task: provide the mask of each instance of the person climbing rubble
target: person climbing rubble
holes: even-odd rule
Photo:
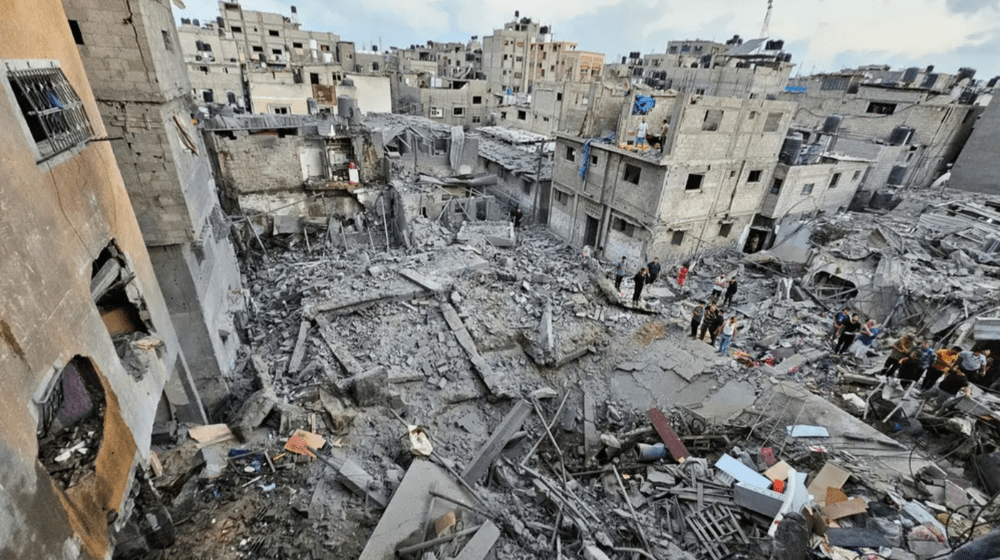
[[[838,312],[834,317],[832,333],[830,337],[830,341],[833,346],[836,346],[837,340],[839,338],[842,329],[845,324],[850,321],[851,315],[851,311],[849,307],[845,307],[842,311]]]
[[[711,300],[714,302],[718,302],[720,298],[723,294],[726,288],[727,280],[725,273],[721,273],[715,278],[711,295]]]
[[[862,360],[867,354],[867,352],[881,331],[878,327],[875,320],[869,319],[861,329],[856,339],[849,348],[849,352],[853,354],[857,360]]]
[[[732,304],[733,298],[737,292],[738,288],[738,283],[737,278],[732,278],[729,282],[725,295],[723,304],[728,306]]]
[[[841,326],[833,354],[841,354],[849,348],[853,343],[857,334],[861,327],[860,319],[857,314],[853,314],[847,322]]]
[[[615,290],[618,291],[620,296],[624,295],[621,291],[621,284],[626,273],[626,256],[622,256],[621,261],[616,264],[615,271]]]
[[[683,288],[686,279],[689,272],[689,266],[687,262],[681,265],[677,278],[678,287]]]
[[[728,350],[737,331],[737,316],[733,316],[723,325],[722,329],[719,348],[718,352],[721,354],[725,354]]]
[[[914,342],[912,334],[905,334],[894,343],[890,349],[890,354],[885,361],[881,374],[887,376],[891,376],[900,368],[900,361],[908,356],[914,349]]]
[[[652,284],[656,280],[659,275],[661,271],[661,266],[659,263],[658,258],[654,258],[652,261],[647,264],[648,277],[647,284]]]
[[[950,372],[956,368],[955,363],[961,350],[960,346],[955,346],[949,349],[942,348],[936,352],[936,360],[928,370],[921,387],[925,392],[933,387],[943,375]]]

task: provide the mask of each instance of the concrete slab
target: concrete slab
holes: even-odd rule
[[[443,469],[423,458],[415,457],[361,554],[358,560],[393,560],[396,545],[416,531],[420,530],[426,518],[437,518],[454,509],[454,505],[441,500],[435,500],[431,509],[431,497],[429,493],[431,486],[436,484],[437,491],[463,500],[468,503],[474,503],[475,498],[468,493],[462,486]]]

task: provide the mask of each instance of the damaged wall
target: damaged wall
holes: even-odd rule
[[[955,189],[992,194],[1000,193],[1000,178],[995,171],[996,162],[1000,160],[1000,147],[996,140],[1000,133],[1000,103],[995,96],[981,116],[974,124],[974,128],[968,141],[965,145],[955,164],[948,186]]]
[[[0,465],[0,526],[5,527],[0,556],[18,558],[77,558],[103,559],[109,554],[108,519],[123,509],[135,462],[147,463],[154,412],[164,390],[181,406],[198,406],[196,402],[183,402],[191,387],[181,386],[178,376],[168,383],[168,377],[182,361],[177,339],[110,145],[104,141],[80,144],[44,163],[37,163],[34,141],[7,84],[0,96],[0,122],[6,132],[0,180],[0,199],[5,200],[4,243],[0,245],[0,256],[7,265],[0,276],[0,369],[0,392],[3,396]],[[91,365],[104,393],[103,442],[96,454],[96,470],[67,491],[58,488],[36,459],[39,449],[35,434],[41,402],[62,368],[76,357]],[[95,138],[107,137],[61,3],[55,0],[33,2],[14,1],[0,22],[0,56],[8,63],[29,59],[58,61],[69,83],[81,99]],[[140,378],[126,373],[91,294],[93,263],[113,239],[134,268],[135,278],[128,284],[142,297],[150,335],[162,343],[137,350],[147,366]],[[109,25],[108,35],[131,29]]]

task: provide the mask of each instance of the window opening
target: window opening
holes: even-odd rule
[[[638,184],[640,178],[641,172],[641,168],[637,166],[626,163],[623,177],[624,181],[634,184]]]
[[[686,181],[685,190],[698,190],[701,188],[704,178],[704,174],[689,174]]]
[[[759,182],[761,178],[762,174],[762,170],[751,170],[748,175],[747,182]]]
[[[16,100],[40,155],[39,161],[43,161],[85,142],[91,138],[93,133],[82,102],[68,81],[60,68],[47,68],[9,71],[8,78]]]

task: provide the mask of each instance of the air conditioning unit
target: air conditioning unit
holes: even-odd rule
[[[430,117],[433,118],[442,118],[443,116],[443,109],[439,107],[432,107],[430,110]]]

